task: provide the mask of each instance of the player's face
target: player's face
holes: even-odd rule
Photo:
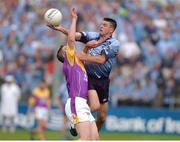
[[[108,35],[111,34],[112,34],[113,30],[112,31],[112,27],[110,23],[106,21],[102,21],[102,23],[100,25],[100,30],[99,28],[100,34],[100,35],[104,36],[102,35],[107,35],[108,33]]]

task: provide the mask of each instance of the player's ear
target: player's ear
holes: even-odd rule
[[[65,45],[61,45],[57,52],[57,56],[56,54],[58,60],[62,63],[64,62],[64,58],[62,52],[64,50],[62,50],[64,46]]]
[[[112,29],[110,31],[112,35],[114,31],[114,28],[113,27],[109,28]]]

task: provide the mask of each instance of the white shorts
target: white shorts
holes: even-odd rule
[[[47,108],[41,107],[35,107],[35,118],[38,119],[44,120],[47,121],[48,119],[48,112]]]
[[[67,117],[71,122],[72,124],[76,124],[80,122],[91,121],[95,121],[95,120],[90,111],[90,109],[87,103],[87,100],[85,99],[80,97],[76,97],[75,100],[75,107],[77,115],[78,116],[74,116],[71,112],[71,107],[70,103],[71,99],[69,97],[67,100],[65,107],[65,112]]]

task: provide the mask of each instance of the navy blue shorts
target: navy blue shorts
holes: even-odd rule
[[[88,90],[96,90],[98,95],[99,101],[101,104],[108,102],[109,98],[109,85],[110,81],[109,78],[105,78],[101,79],[95,78],[88,76]]]

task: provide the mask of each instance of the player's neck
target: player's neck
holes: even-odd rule
[[[105,35],[101,35],[99,39],[99,40],[104,41],[112,36],[112,35],[107,34]]]

